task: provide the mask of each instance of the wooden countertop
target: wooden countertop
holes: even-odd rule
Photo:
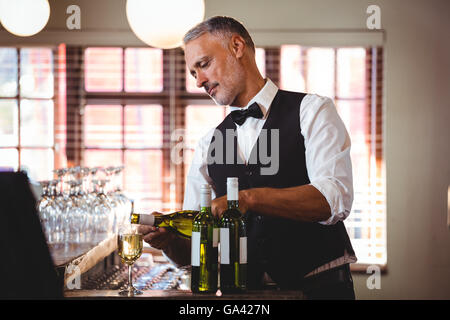
[[[92,244],[82,243],[78,244],[58,245],[49,245],[49,249],[54,263],[56,267],[62,267],[66,266],[70,263],[79,258],[93,252],[95,249],[95,255],[103,258],[108,255],[117,248],[117,235],[112,235],[107,237],[97,243]]]
[[[64,268],[64,285],[67,285],[67,283],[71,277],[85,273],[98,263],[117,249],[117,235],[111,235],[98,243],[90,245],[86,244],[82,244],[49,248],[56,268]]]
[[[119,290],[82,290],[84,289],[65,290],[64,294],[66,298],[71,299],[134,299],[141,300],[145,299],[162,300],[266,300],[301,300],[305,298],[301,291],[283,291],[270,287],[266,290],[250,291],[240,294],[225,294],[221,295],[220,291],[215,294],[210,293],[206,294],[195,294],[188,290],[175,289],[165,290],[143,290],[143,294],[131,297],[123,296],[119,295]],[[60,249],[52,250],[52,255],[56,266],[65,268],[64,280],[65,286],[73,276],[74,272],[84,273],[90,269],[107,256],[117,249],[117,237],[114,235],[93,246],[73,246],[66,250]],[[144,252],[149,253],[154,261],[163,258],[160,251],[152,248],[145,248]]]
[[[119,290],[75,290],[65,291],[65,297],[71,299],[144,299],[167,300],[250,300],[304,300],[304,295],[299,291],[291,291],[273,290],[268,290],[248,291],[241,294],[230,294],[218,295],[210,293],[206,294],[195,294],[190,291],[178,290],[145,290],[142,295],[139,295],[131,297],[121,296],[118,294]]]

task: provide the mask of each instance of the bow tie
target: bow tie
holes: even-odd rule
[[[232,119],[236,124],[241,125],[245,122],[248,117],[252,117],[261,119],[262,117],[263,119],[263,114],[260,108],[256,102],[255,102],[248,108],[244,110],[236,110],[231,112],[230,115]]]

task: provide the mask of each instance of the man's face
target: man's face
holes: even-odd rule
[[[186,64],[191,74],[196,80],[198,88],[203,87],[210,97],[219,105],[232,105],[241,90],[240,86],[243,82],[244,73],[243,68],[237,59],[228,47],[226,40],[220,37],[206,33],[196,39],[188,42],[185,47],[185,56]]]

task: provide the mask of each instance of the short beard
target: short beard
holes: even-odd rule
[[[219,88],[226,91],[222,93],[223,98],[211,97],[217,105],[231,105],[236,99],[242,89],[240,84],[244,83],[243,79],[245,78],[245,74],[241,66],[235,58],[230,55],[227,58],[227,69],[231,70],[226,78],[222,82],[229,88],[221,87],[219,84]]]

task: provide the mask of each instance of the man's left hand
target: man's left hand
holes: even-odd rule
[[[213,199],[211,203],[211,208],[212,212],[215,217],[220,218],[225,210],[228,208],[227,196],[226,195],[221,197]],[[243,215],[244,214],[248,211],[248,204],[246,200],[247,198],[246,196],[249,190],[245,190],[245,192],[240,190],[239,195],[239,209]]]

